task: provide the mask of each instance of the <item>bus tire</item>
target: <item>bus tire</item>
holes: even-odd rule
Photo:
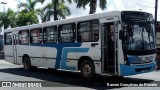
[[[31,62],[29,57],[24,57],[23,62],[23,66],[26,71],[30,71],[31,69]]]
[[[86,60],[82,62],[80,66],[81,76],[82,74],[83,79],[88,80],[92,80],[95,75],[95,69],[94,65],[91,61],[87,60]]]

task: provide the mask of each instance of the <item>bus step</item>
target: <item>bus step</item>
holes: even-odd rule
[[[113,68],[116,66],[107,66]]]
[[[116,64],[114,63],[108,63],[108,66],[114,66]]]
[[[114,61],[114,59],[108,59],[108,61]]]
[[[101,75],[108,76],[117,76],[117,74],[113,73],[109,73],[105,72],[105,73]]]

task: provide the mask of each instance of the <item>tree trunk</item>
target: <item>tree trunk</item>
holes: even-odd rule
[[[58,20],[57,13],[57,5],[59,1],[57,0],[53,0],[54,4],[54,21],[57,20]]]
[[[90,10],[89,14],[92,14],[96,12],[97,2],[97,0],[91,0],[90,5]]]

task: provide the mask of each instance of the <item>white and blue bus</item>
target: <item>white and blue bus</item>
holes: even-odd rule
[[[81,71],[83,78],[88,79],[93,78],[95,74],[106,75],[113,75],[122,76],[133,75],[152,71],[155,69],[156,59],[156,53],[155,30],[153,17],[150,13],[139,11],[112,11],[103,13],[90,15],[76,18],[55,21],[38,24],[19,27],[4,30],[4,44],[5,60],[11,63],[23,65],[25,70],[30,70],[34,67],[40,67],[53,68],[58,70],[64,70]]]

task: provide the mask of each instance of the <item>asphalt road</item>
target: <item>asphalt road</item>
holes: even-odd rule
[[[42,82],[42,86],[48,86],[45,88],[49,89],[58,88],[62,89],[61,88],[70,90],[71,89],[78,89],[82,90],[82,88],[85,89],[112,89],[117,90],[115,89],[132,90],[139,90],[137,89],[144,90],[155,90],[153,89],[159,90],[160,88],[160,87],[127,87],[124,85],[131,85],[133,86],[137,84],[142,84],[147,83],[147,84],[151,83],[155,83],[159,85],[160,85],[160,71],[156,71],[149,73],[142,74],[131,76],[126,77],[122,77],[110,76],[111,77],[103,76],[99,76],[92,81],[86,81],[81,78],[80,73],[64,71],[50,70],[42,68],[39,68],[30,72],[24,71],[24,70],[21,65],[17,65],[11,64],[2,60],[0,60],[0,81],[20,81],[24,82],[29,81],[38,81]],[[121,86],[116,87],[113,87],[113,85],[119,85]],[[11,90],[14,88],[7,88],[7,90]],[[43,89],[41,88],[35,88],[38,89]],[[125,86],[122,86],[120,84],[121,84]],[[110,85],[112,86],[109,86]]]

